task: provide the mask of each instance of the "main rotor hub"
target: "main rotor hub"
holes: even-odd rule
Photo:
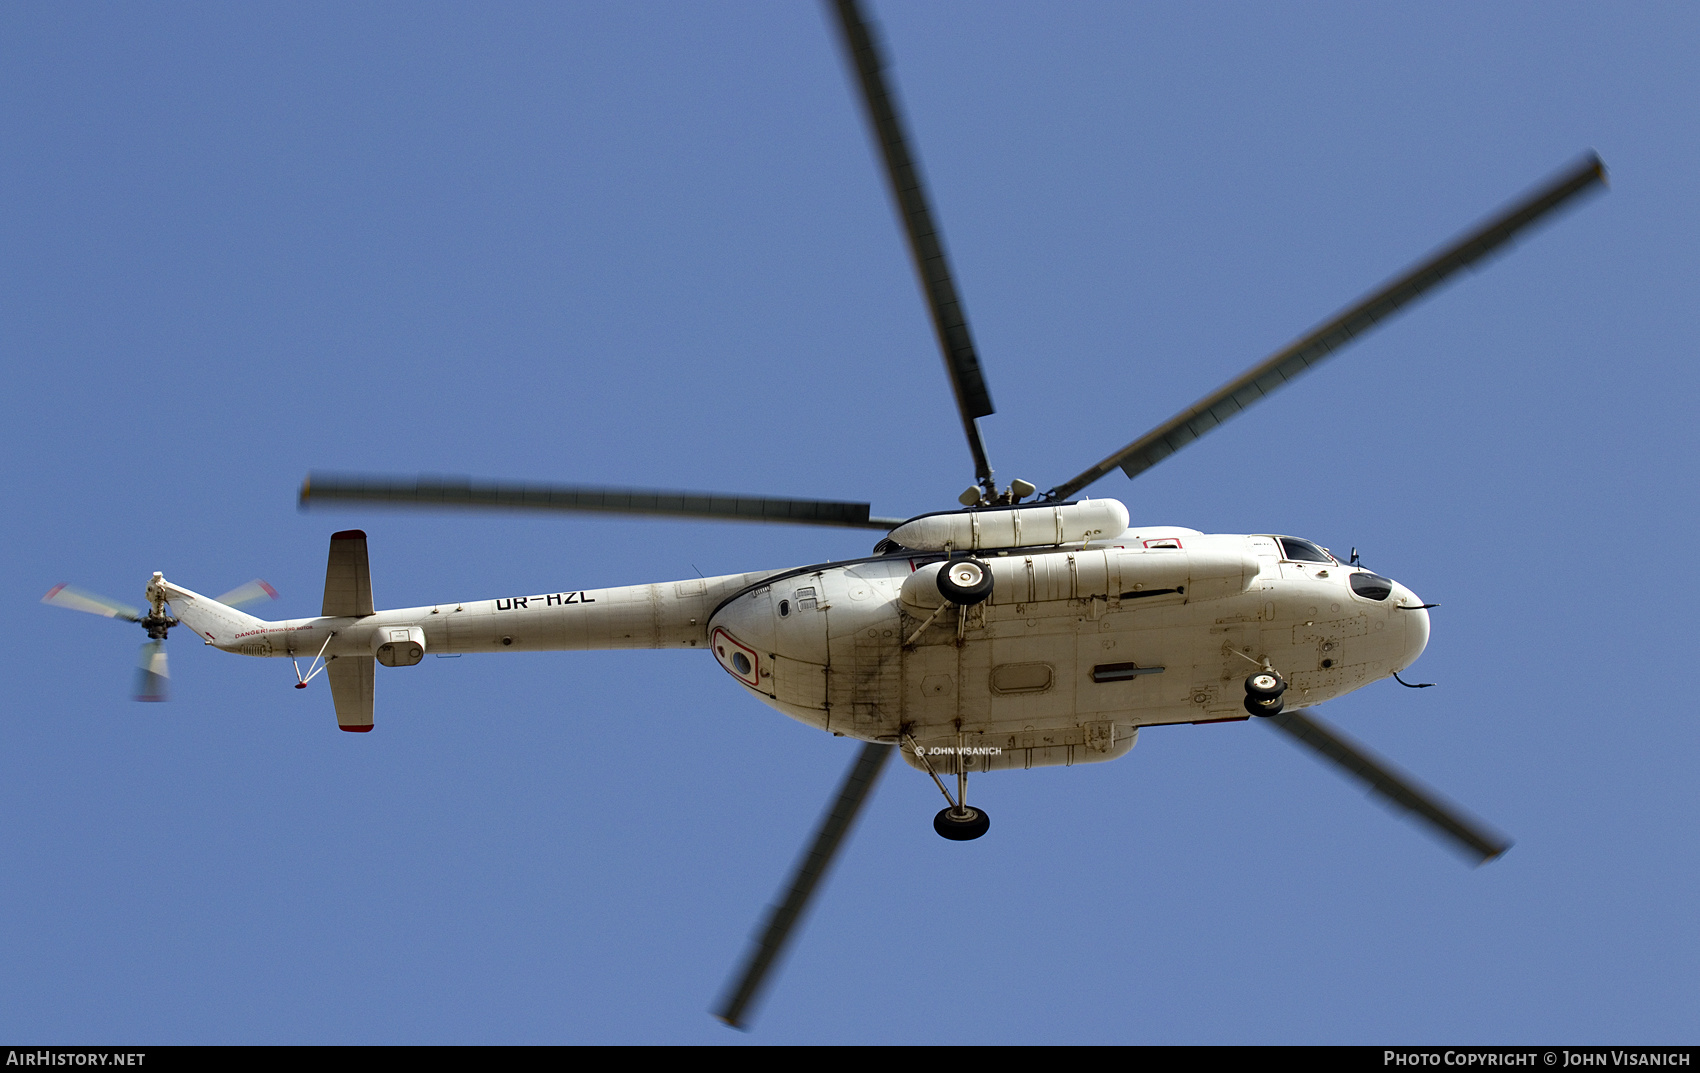
[[[959,495],[958,500],[964,507],[982,507],[1012,505],[1017,504],[1037,491],[1037,486],[1023,479],[1014,479],[1007,488],[1000,492],[991,478],[987,478],[981,485],[971,485]]]

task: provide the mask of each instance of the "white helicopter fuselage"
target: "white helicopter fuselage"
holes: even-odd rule
[[[262,621],[163,581],[173,610],[211,646],[249,656],[370,660],[396,667],[415,665],[426,655],[555,650],[706,648],[741,688],[790,717],[833,734],[871,741],[909,740],[952,772],[959,749],[970,772],[1112,760],[1133,747],[1139,726],[1247,719],[1241,682],[1265,666],[1284,678],[1291,707],[1316,705],[1403,670],[1422,653],[1429,635],[1429,614],[1407,588],[1331,559],[1306,542],[1264,535],[1211,535],[1173,527],[1144,527],[1078,543],[973,550],[992,578],[989,597],[966,607],[946,600],[937,581],[950,552],[903,549],[865,559],[773,571],[385,610],[365,615]],[[1299,543],[1318,559],[1300,562],[1284,554]]]
[[[1142,725],[1245,719],[1243,680],[1267,664],[1287,681],[1289,706],[1317,705],[1405,669],[1422,653],[1430,634],[1427,611],[1410,591],[1396,584],[1379,600],[1355,593],[1343,564],[1284,561],[1276,537],[1210,534],[1167,528],[1132,531],[1110,544],[981,552],[995,579],[989,599],[968,608],[945,607],[935,581],[943,556],[895,556],[786,571],[749,586],[719,606],[709,622],[709,644],[720,665],[750,692],[794,718],[833,733],[869,740],[895,740],[906,734],[951,769],[961,730],[970,772],[1110,760],[1130,750]]]

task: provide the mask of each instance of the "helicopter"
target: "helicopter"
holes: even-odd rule
[[[300,488],[304,507],[341,503],[606,512],[863,528],[884,534],[864,559],[597,590],[557,591],[380,611],[373,601],[365,534],[353,529],[332,536],[321,615],[270,622],[246,614],[233,594],[209,600],[156,574],[148,584],[146,615],[62,588],[48,602],[137,621],[149,632],[145,672],[163,681],[165,634],[181,624],[221,651],[296,660],[298,688],[325,676],[342,730],[373,729],[375,666],[412,667],[426,654],[604,648],[703,648],[751,697],[819,730],[864,742],[787,890],[718,1013],[740,1026],[892,752],[937,785],[947,804],[932,820],[941,837],[969,841],[989,832],[989,814],[966,800],[970,774],[1107,761],[1127,754],[1142,726],[1264,719],[1421,817],[1479,861],[1492,860],[1509,843],[1326,726],[1310,709],[1410,668],[1429,639],[1429,606],[1408,589],[1302,538],[1280,534],[1209,534],[1177,527],[1136,524],[1118,500],[1080,498],[1088,487],[1118,467],[1131,479],[1336,352],[1364,332],[1604,183],[1604,166],[1591,154],[1446,247],[1170,420],[1072,478],[1050,487],[995,479],[977,423],[995,412],[941,238],[868,20],[853,1],[834,8],[930,311],[975,471],[956,509],[905,518],[874,517],[866,503],[313,473]]]

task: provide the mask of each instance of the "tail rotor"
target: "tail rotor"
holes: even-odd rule
[[[111,599],[74,588],[66,584],[60,584],[51,589],[42,599],[43,603],[68,609],[134,622],[141,622],[141,611]]]
[[[132,699],[141,702],[162,702],[169,699],[169,679],[167,657],[162,639],[146,642],[141,648]]]
[[[232,607],[242,607],[278,598],[278,593],[270,584],[260,579],[254,579],[215,598],[216,602]]]
[[[180,624],[169,608],[162,573],[155,572],[144,590],[148,605],[144,611],[103,596],[62,584],[56,586],[43,597],[42,602],[54,606],[138,624],[146,631],[150,640],[141,646],[132,696],[135,701],[162,702],[169,699],[169,676],[167,656],[164,645],[170,629]],[[263,580],[255,579],[220,596],[217,602],[233,607],[277,598],[276,590]]]

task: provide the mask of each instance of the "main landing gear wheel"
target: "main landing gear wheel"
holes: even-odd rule
[[[1284,706],[1283,695],[1288,685],[1277,675],[1267,670],[1249,676],[1245,682],[1246,697],[1243,705],[1248,713],[1255,716],[1272,716],[1281,712]]]
[[[954,841],[967,841],[977,839],[988,832],[990,824],[989,817],[984,811],[965,805],[967,776],[967,750],[964,744],[965,738],[959,727],[956,746],[952,759],[958,786],[957,797],[952,797],[924,751],[912,737],[906,734],[903,739],[947,800],[949,806],[936,814],[933,824],[936,832],[943,838]]]
[[[970,807],[960,809],[949,807],[938,812],[933,822],[935,830],[941,837],[956,841],[974,840],[986,834],[989,829],[989,816],[982,810]]]

